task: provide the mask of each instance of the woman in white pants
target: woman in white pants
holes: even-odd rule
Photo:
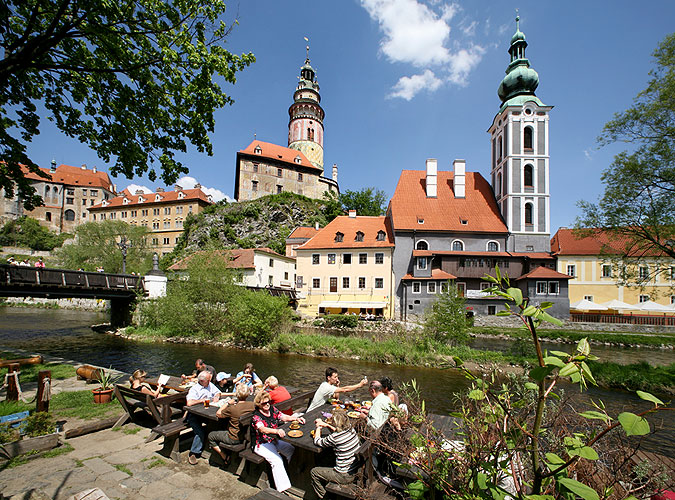
[[[276,439],[279,437],[283,438],[286,434],[278,427],[284,422],[298,420],[301,424],[305,423],[303,417],[295,417],[283,414],[271,405],[270,394],[261,389],[256,395],[254,401],[256,408],[252,418],[252,424],[256,430],[253,451],[267,460],[271,467],[275,485],[277,490],[282,492],[291,487],[290,479],[284,467],[281,455],[285,456],[289,462],[295,448],[290,444]]]

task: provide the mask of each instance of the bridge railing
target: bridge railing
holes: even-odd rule
[[[144,290],[143,276],[80,271],[50,268],[40,268],[0,264],[0,284],[16,284],[39,285],[118,290]]]

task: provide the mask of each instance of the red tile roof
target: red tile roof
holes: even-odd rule
[[[281,255],[266,247],[251,249],[236,249],[219,251],[215,252],[223,257],[229,256],[230,260],[228,264],[228,268],[239,269],[255,269],[254,257],[256,252],[258,252],[294,260],[294,258]],[[177,262],[168,268],[169,270],[176,271],[187,269],[189,262],[195,255],[205,253],[203,252],[196,252],[196,253],[186,257]]]
[[[253,140],[245,149],[239,151],[240,154],[244,154],[255,157],[266,158],[306,167],[321,171],[324,171],[319,167],[317,167],[310,162],[303,153],[297,150],[257,140]],[[261,150],[260,154],[256,153],[255,149],[259,146]],[[296,160],[299,156],[301,162],[297,163]]]
[[[403,170],[394,194],[390,202],[390,209],[395,230],[406,230],[507,233],[508,230],[500,214],[491,186],[478,172],[466,172],[466,197],[462,199],[455,198],[453,188],[454,172],[438,171],[436,198],[427,198],[425,189],[427,172],[415,170]],[[423,224],[418,223],[420,219],[424,220]],[[461,224],[462,219],[469,223]]]
[[[571,279],[571,276],[566,274],[560,273],[554,270],[543,266],[540,266],[528,273],[517,278],[516,281],[524,279]]]
[[[51,174],[50,169],[40,167],[40,170],[44,172],[48,177],[44,178],[30,171],[25,167],[21,166],[26,178],[36,181],[61,183],[70,186],[97,187],[113,192],[113,186],[107,172],[99,171],[94,172],[93,170],[63,164],[56,167],[55,172]]]
[[[456,276],[436,268],[437,269],[432,269],[432,275],[429,277],[415,277],[411,274],[406,274],[401,280],[452,280],[457,279]]]
[[[183,201],[198,200],[208,204],[212,203],[209,196],[204,193],[199,187],[192,189],[184,189],[181,191],[169,191],[156,193],[137,195],[126,195],[118,196],[107,201],[105,206],[101,203],[88,208],[88,210],[107,209],[121,207],[141,206],[156,203],[164,203],[176,201]],[[180,200],[178,196],[182,192],[185,196]],[[156,195],[160,195],[160,200],[156,201]],[[124,203],[125,197],[129,202]],[[142,196],[143,202],[139,201]]]
[[[656,249],[649,247],[642,248],[639,244],[633,243],[631,239],[622,235],[611,235],[604,231],[599,229],[589,229],[590,234],[586,234],[582,233],[578,230],[565,228],[557,231],[551,239],[551,249],[554,255],[600,255],[602,254],[621,255],[625,254],[636,257],[641,256],[657,256],[663,254]]]
[[[374,248],[394,247],[393,233],[390,228],[388,219],[384,216],[359,216],[355,217],[339,216],[334,219],[324,228],[319,231],[314,237],[295,250],[318,249]],[[357,231],[364,233],[363,241],[355,241]],[[379,231],[384,231],[385,237],[383,241],[377,241],[377,235]],[[343,242],[335,242],[337,232],[343,233]]]
[[[288,237],[288,239],[295,239],[293,238],[302,239],[309,239],[316,235],[320,231],[314,227],[300,226],[301,227],[296,227]]]

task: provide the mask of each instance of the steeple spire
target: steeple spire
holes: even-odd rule
[[[539,83],[539,78],[537,73],[534,69],[530,68],[530,64],[525,55],[525,51],[527,45],[525,34],[521,32],[519,24],[520,18],[516,10],[516,31],[511,39],[510,46],[508,51],[510,55],[510,62],[506,70],[506,75],[499,86],[498,93],[500,100],[504,103],[515,96],[526,95],[534,96],[534,93]]]

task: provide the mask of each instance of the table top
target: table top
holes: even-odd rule
[[[184,407],[188,412],[209,420],[216,421],[220,420],[216,414],[219,408],[219,406],[212,404],[207,408],[201,403],[190,406],[186,406]]]

